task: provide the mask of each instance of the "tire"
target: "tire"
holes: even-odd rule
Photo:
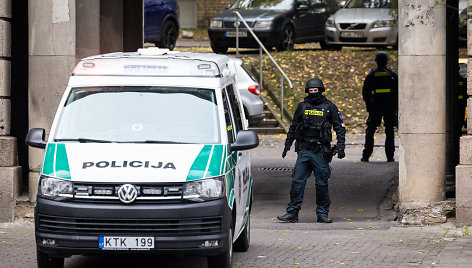
[[[160,43],[159,44],[160,47],[167,48],[172,51],[175,47],[176,42],[178,38],[179,33],[178,31],[178,27],[174,22],[170,21],[166,21],[162,26]]]
[[[288,25],[283,29],[277,50],[280,51],[293,51],[294,47],[294,30],[292,26]]]
[[[63,268],[64,266],[64,258],[53,258],[48,255],[47,254],[40,251],[38,247],[37,246],[36,252],[37,250],[37,264],[38,268]]]
[[[342,45],[327,45],[327,49],[333,51],[338,51],[342,50]]]
[[[240,252],[246,252],[248,249],[250,245],[250,215],[249,213],[248,218],[243,231],[240,235],[236,241],[234,245],[234,250]]]
[[[208,268],[231,268],[232,266],[233,243],[233,224],[231,223],[229,230],[228,239],[225,244],[225,252],[221,254],[214,256],[209,256],[207,257],[208,261]]]
[[[320,46],[322,50],[326,50],[328,46],[327,45],[326,41],[324,40],[320,40],[322,41],[319,41]]]
[[[228,46],[223,42],[219,43],[215,41],[210,41],[210,44],[212,49],[214,53],[221,54],[225,54],[228,50]]]

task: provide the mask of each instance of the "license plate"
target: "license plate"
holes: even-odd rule
[[[230,32],[226,32],[226,37],[236,37],[236,33],[234,30],[234,32],[232,31],[228,31]],[[245,31],[239,31],[238,34],[239,37],[247,37],[247,32]]]
[[[358,38],[362,38],[363,36],[363,32],[349,31],[351,32],[342,32],[340,33],[340,37],[345,37]]]
[[[99,248],[106,249],[139,249],[143,250],[150,249],[154,248],[154,237],[127,237],[105,236],[99,236]]]

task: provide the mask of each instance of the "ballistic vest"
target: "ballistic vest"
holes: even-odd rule
[[[302,133],[301,133],[303,137],[311,138],[320,139],[321,135],[320,133],[323,123],[327,121],[328,114],[329,108],[329,103],[326,101],[322,103],[317,105],[311,104],[307,102],[303,102],[304,109],[303,112],[303,122]]]
[[[393,91],[395,86],[394,82],[394,78],[388,69],[384,68],[380,69],[374,69],[372,76],[372,84],[373,86],[370,93],[371,93],[372,99],[375,103],[390,102],[394,98]]]

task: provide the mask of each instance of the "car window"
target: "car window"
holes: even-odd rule
[[[79,141],[83,139],[89,139],[113,142],[133,143],[137,142],[182,143],[213,144],[220,142],[219,119],[214,89],[165,87],[140,87],[124,86],[122,87],[102,87],[74,88],[69,95],[58,122],[55,137],[56,141]]]
[[[311,6],[314,8],[322,8],[326,6],[325,1],[326,0],[310,0]]]
[[[291,9],[293,6],[293,0],[267,0],[263,1],[257,0],[237,0],[232,4],[231,9],[279,9],[284,10]]]
[[[346,4],[345,8],[390,8],[391,4],[391,0],[351,0]]]
[[[297,7],[300,6],[304,5],[305,6],[309,7],[310,5],[310,1],[308,0],[296,0],[296,5]]]
[[[241,65],[240,65],[236,68],[238,69],[237,72],[236,76],[239,77],[243,80],[248,81],[246,80],[251,80],[255,82],[256,80],[256,78]]]

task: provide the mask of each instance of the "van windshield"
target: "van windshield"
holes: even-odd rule
[[[219,121],[215,93],[213,89],[164,87],[98,87],[76,88],[72,89],[58,122],[54,141],[94,142],[152,143],[185,143],[208,144],[220,143]]]

